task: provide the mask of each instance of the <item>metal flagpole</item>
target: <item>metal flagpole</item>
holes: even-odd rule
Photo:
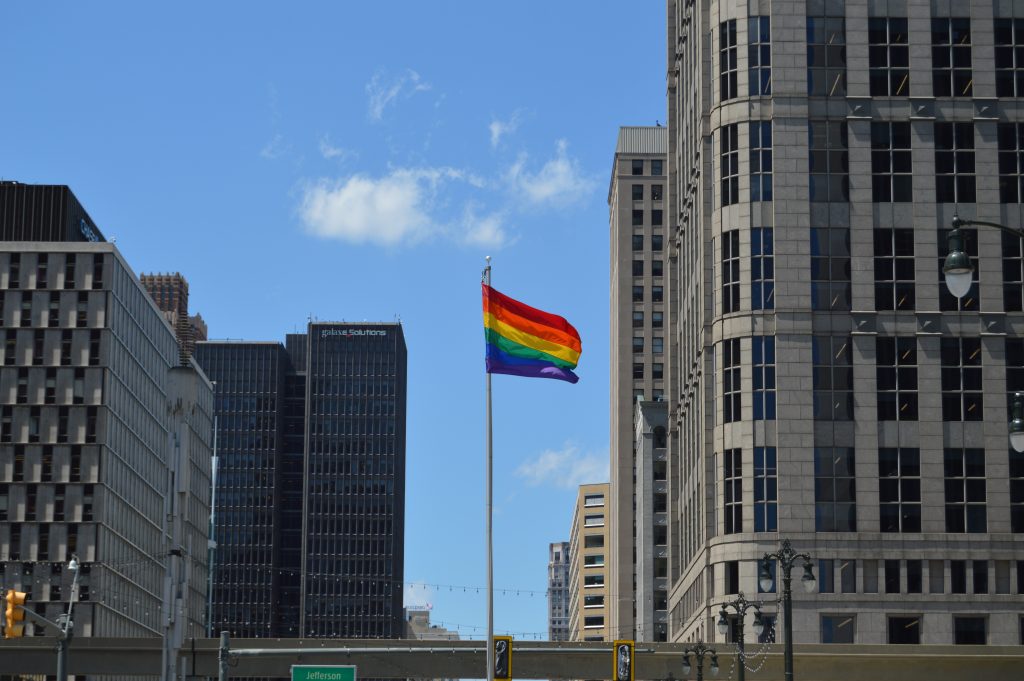
[[[492,401],[491,374],[487,370],[486,375],[486,529],[487,573],[487,648],[486,653],[487,681],[494,681],[494,641],[493,618],[493,554],[492,531],[492,506],[493,484],[492,457]],[[486,285],[491,286],[491,273],[490,256],[486,256],[487,264],[483,273],[483,280]]]

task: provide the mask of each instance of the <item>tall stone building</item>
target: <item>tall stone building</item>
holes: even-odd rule
[[[940,271],[953,215],[1024,227],[1022,65],[1015,57],[1024,46],[1024,8],[1017,3],[840,0],[760,3],[668,0],[669,256],[674,283],[667,287],[673,350],[669,389],[670,639],[722,641],[715,625],[720,604],[743,592],[758,597],[758,559],[786,539],[813,557],[816,591],[795,594],[793,628],[797,643],[1018,643],[1024,641],[1024,458],[1007,447],[1008,394],[1024,388],[1024,249],[1019,238],[988,228],[966,229],[966,249],[975,266],[974,283],[959,300],[948,292]]]
[[[574,511],[569,546],[569,574],[568,641],[596,641],[613,640],[609,632],[607,616],[608,572],[606,559],[608,543],[608,529],[607,520],[609,483],[580,485]]]
[[[216,384],[218,462],[214,531],[217,548],[214,562],[213,627],[243,637],[401,638],[406,625],[403,616],[406,380],[406,348],[401,324],[310,322],[304,334],[288,334],[285,345],[275,342],[211,341],[197,343],[196,359]]]
[[[204,636],[213,397],[210,381],[190,362],[181,364],[175,335],[115,246],[107,242],[67,186],[0,184],[0,348],[0,574],[4,587],[27,592],[28,606],[52,620],[68,609],[73,575],[67,564],[75,555],[80,568],[74,619],[76,636],[164,637],[169,648],[178,648],[185,637]],[[25,635],[42,634],[32,623],[26,623]]]
[[[622,127],[619,131],[609,190],[611,313],[610,470],[609,551],[609,627],[616,638],[655,641],[666,641],[665,612],[662,606],[659,627],[653,627],[653,613],[647,620],[648,627],[640,627],[638,608],[648,612],[656,602],[664,603],[667,598],[665,578],[640,601],[635,588],[638,583],[651,584],[656,573],[665,574],[667,557],[656,557],[652,534],[638,534],[636,519],[666,506],[665,488],[637,487],[635,439],[637,401],[662,401],[667,383],[666,317],[667,251],[665,235],[667,177],[665,173],[668,129],[663,127]]]
[[[548,600],[548,641],[569,641],[569,571],[570,559],[568,542],[549,543],[548,580],[547,596]]]

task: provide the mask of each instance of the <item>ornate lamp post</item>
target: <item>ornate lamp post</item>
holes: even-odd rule
[[[709,670],[713,676],[717,676],[719,669],[717,654],[715,650],[707,646],[702,642],[698,642],[693,646],[689,647],[684,650],[684,654],[682,666],[682,671],[684,675],[688,675],[692,668],[689,655],[693,654],[696,662],[696,681],[703,681],[703,664],[705,656],[710,654],[711,658]]]
[[[779,551],[774,553],[765,553],[762,560],[759,581],[762,591],[768,592],[772,590],[774,579],[769,569],[769,561],[776,560],[783,573],[783,597],[785,642],[784,649],[785,675],[785,681],[792,681],[793,677],[792,605],[791,571],[797,559],[802,559],[804,563],[804,573],[801,580],[806,592],[811,592],[815,588],[816,582],[812,569],[811,557],[805,553],[797,553],[792,547],[789,539],[784,539]]]
[[[717,625],[719,632],[724,635],[728,634],[729,626],[726,608],[732,608],[738,614],[738,634],[736,643],[738,651],[739,669],[737,677],[738,681],[744,681],[745,675],[744,632],[745,615],[748,609],[755,610],[755,619],[753,625],[755,633],[759,636],[763,633],[764,625],[760,608],[761,603],[748,601],[741,591],[735,600],[722,604]]]
[[[948,254],[944,262],[943,270],[947,287],[950,293],[959,298],[965,296],[971,286],[974,267],[964,249],[964,239],[961,226],[981,226],[995,228],[1020,238],[1024,238],[1024,230],[1011,228],[1001,224],[987,221],[962,219],[955,215],[952,219],[952,227],[947,236]],[[1016,452],[1024,452],[1024,393],[1017,392],[1012,403],[1012,419],[1009,424],[1009,432],[1010,444]]]

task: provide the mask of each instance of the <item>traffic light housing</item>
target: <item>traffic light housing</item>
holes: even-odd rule
[[[613,681],[634,681],[633,657],[634,657],[634,640],[615,640],[613,646]]]
[[[494,679],[497,681],[510,681],[512,678],[512,653],[513,637],[509,636],[494,636]]]
[[[13,589],[9,589],[6,594],[6,615],[5,638],[14,638],[23,636],[25,613],[21,606],[25,605],[27,594],[24,592],[20,592]]]

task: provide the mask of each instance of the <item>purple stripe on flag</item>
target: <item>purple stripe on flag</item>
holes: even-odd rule
[[[486,357],[486,369],[488,373],[512,375],[526,377],[547,378],[565,381],[576,384],[580,378],[570,370],[562,368],[549,364],[544,365],[538,364],[515,364],[503,362],[493,357]]]

